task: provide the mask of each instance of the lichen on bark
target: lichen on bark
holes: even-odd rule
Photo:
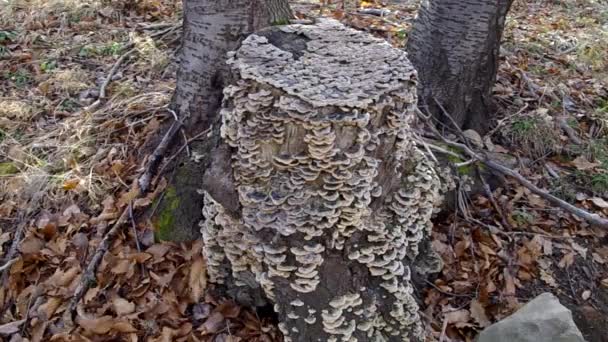
[[[291,25],[272,28],[249,36],[228,61],[234,81],[223,90],[221,136],[232,149],[232,170],[240,207],[237,215],[223,207],[210,193],[206,193],[201,228],[210,282],[261,289],[279,316],[281,329],[287,341],[396,341],[421,339],[422,331],[410,276],[419,255],[419,244],[430,236],[430,219],[440,200],[440,184],[432,164],[413,144],[410,126],[416,104],[416,74],[403,51],[393,48],[385,41],[345,27],[333,20],[322,20],[314,25]]]

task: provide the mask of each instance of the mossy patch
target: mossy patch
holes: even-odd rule
[[[180,200],[177,194],[176,190],[173,186],[169,186],[166,191],[162,199],[165,202],[163,206],[159,206],[159,211],[157,215],[157,218],[154,223],[155,229],[155,240],[160,241],[171,240],[171,237],[174,230],[175,222],[175,213],[180,204]]]
[[[271,26],[276,26],[287,25],[289,24],[289,20],[287,19],[278,19],[280,20],[273,21],[271,24]]]
[[[11,175],[15,174],[19,172],[19,169],[11,162],[3,162],[1,163],[0,164],[0,176],[4,176]]]

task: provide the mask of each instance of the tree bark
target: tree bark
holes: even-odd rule
[[[226,151],[219,138],[219,129],[220,123],[218,113],[222,97],[222,90],[227,80],[226,52],[236,49],[240,43],[248,34],[274,23],[285,23],[292,17],[287,0],[185,0],[182,44],[179,69],[172,107],[183,121],[190,136],[212,127],[210,134],[202,141],[192,143],[190,147],[194,160],[182,157],[174,170],[167,190],[161,200],[152,220],[155,225],[158,239],[179,241],[191,240],[199,236],[198,222],[201,218],[200,208],[203,204],[203,197],[199,190],[209,184],[220,183],[225,185],[227,189],[231,188],[231,174],[227,160],[229,153],[211,155],[209,151]],[[226,207],[237,206],[236,193],[222,191],[217,197]]]
[[[507,13],[513,0],[429,0],[423,1],[409,39],[407,48],[410,59],[418,71],[420,105],[448,127],[454,128],[441,106],[448,112],[462,129],[473,129],[481,133],[487,132],[495,111],[491,95],[491,91],[496,79],[500,42]]]
[[[422,328],[410,278],[413,268],[422,273],[434,265],[431,253],[420,254],[421,244],[429,239],[432,214],[438,203],[440,185],[432,165],[414,145],[409,127],[416,104],[416,85],[413,68],[402,51],[393,48],[383,40],[345,27],[333,20],[324,20],[317,24],[280,26],[250,35],[228,61],[233,73],[233,82],[224,89],[221,135],[228,145],[239,205],[237,216],[217,200],[213,193],[205,193],[204,220],[201,226],[210,282],[229,287],[242,287],[243,291],[234,290],[237,296],[251,288],[258,290],[275,306],[286,341],[414,341],[422,339]]]

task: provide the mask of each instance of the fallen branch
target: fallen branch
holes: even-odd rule
[[[490,137],[494,135],[504,124],[513,118],[520,115],[524,111],[529,107],[528,103],[524,103],[526,104],[517,112],[502,119],[498,120],[496,127],[495,127],[491,130],[485,135]]]
[[[490,168],[504,175],[510,176],[515,179],[521,184],[544,199],[576,216],[577,216],[587,221],[593,225],[603,228],[608,228],[608,220],[596,214],[591,213],[583,209],[577,207],[539,188],[516,171],[512,170],[477,153],[464,144],[458,143],[448,140],[441,136],[439,136],[446,144],[460,149],[467,155],[480,161]]]
[[[126,59],[129,56],[136,51],[134,42],[131,42],[122,47],[121,51],[125,51],[116,61],[113,65],[101,86],[99,90],[99,96],[97,100],[87,107],[86,106],[85,111],[91,112],[96,110],[102,105],[102,101],[106,98],[106,89],[112,80],[113,76],[116,72],[118,68]],[[150,35],[150,38],[154,38],[166,35],[174,31],[181,26],[178,24]]]
[[[562,118],[557,119],[561,129],[565,132],[568,137],[574,144],[579,145],[583,144],[583,143],[578,136],[576,132],[568,123],[566,119],[562,117]]]
[[[26,224],[29,219],[29,215],[21,215],[20,220],[19,218],[20,223],[17,227],[15,233],[13,237],[11,246],[8,251],[4,259],[6,262],[0,269],[1,274],[0,279],[0,285],[4,286],[7,277],[5,271],[9,269],[11,265],[19,259],[14,256],[17,254],[19,244],[23,238],[23,236]]]
[[[105,235],[96,250],[81,278],[79,283],[65,313],[67,320],[71,322],[78,304],[96,279],[96,271],[114,239],[132,215],[132,207],[129,203],[112,227]],[[138,177],[135,198],[139,198],[148,191],[150,184],[163,157],[169,147],[171,142],[181,126],[180,121],[175,121],[166,133],[161,141],[154,151],[144,172]]]
[[[99,92],[99,99],[105,99],[106,97],[106,89],[109,84],[112,80],[112,79],[118,68],[126,59],[126,58],[136,51],[132,49],[126,52],[119,57],[113,65],[101,86]]]
[[[521,184],[539,196],[560,208],[565,210],[576,216],[585,220],[593,225],[603,228],[608,228],[608,220],[596,214],[591,213],[583,209],[577,207],[539,188],[517,172],[490,159],[486,156],[481,155],[465,144],[455,142],[447,139],[439,133],[433,124],[429,120],[430,117],[418,110],[418,114],[426,123],[435,136],[440,139],[446,144],[450,146],[455,147],[461,150],[470,157],[480,161],[488,167],[502,174],[516,179]],[[462,137],[466,142],[466,137],[464,137],[460,128],[445,109],[442,108],[443,112],[448,116],[454,125],[458,132],[460,132]]]
[[[143,174],[139,177],[138,182],[139,187],[143,193],[148,191],[149,184],[162,160],[166,151],[175,137],[181,126],[181,121],[175,121],[170,127],[159,144],[150,157],[147,167]]]

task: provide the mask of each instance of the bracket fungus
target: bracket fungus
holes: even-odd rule
[[[312,25],[277,26],[247,37],[237,51],[230,53],[228,62],[235,81],[224,89],[221,135],[232,150],[232,170],[241,208],[241,217],[234,217],[209,195],[205,195],[204,219],[201,224],[210,281],[220,284],[234,282],[242,286],[258,286],[275,306],[286,341],[389,341],[418,340],[422,333],[409,273],[419,252],[418,244],[430,234],[432,213],[440,200],[440,182],[433,165],[413,144],[410,126],[416,104],[416,74],[405,53],[382,40],[344,26],[333,20],[323,19]]]

